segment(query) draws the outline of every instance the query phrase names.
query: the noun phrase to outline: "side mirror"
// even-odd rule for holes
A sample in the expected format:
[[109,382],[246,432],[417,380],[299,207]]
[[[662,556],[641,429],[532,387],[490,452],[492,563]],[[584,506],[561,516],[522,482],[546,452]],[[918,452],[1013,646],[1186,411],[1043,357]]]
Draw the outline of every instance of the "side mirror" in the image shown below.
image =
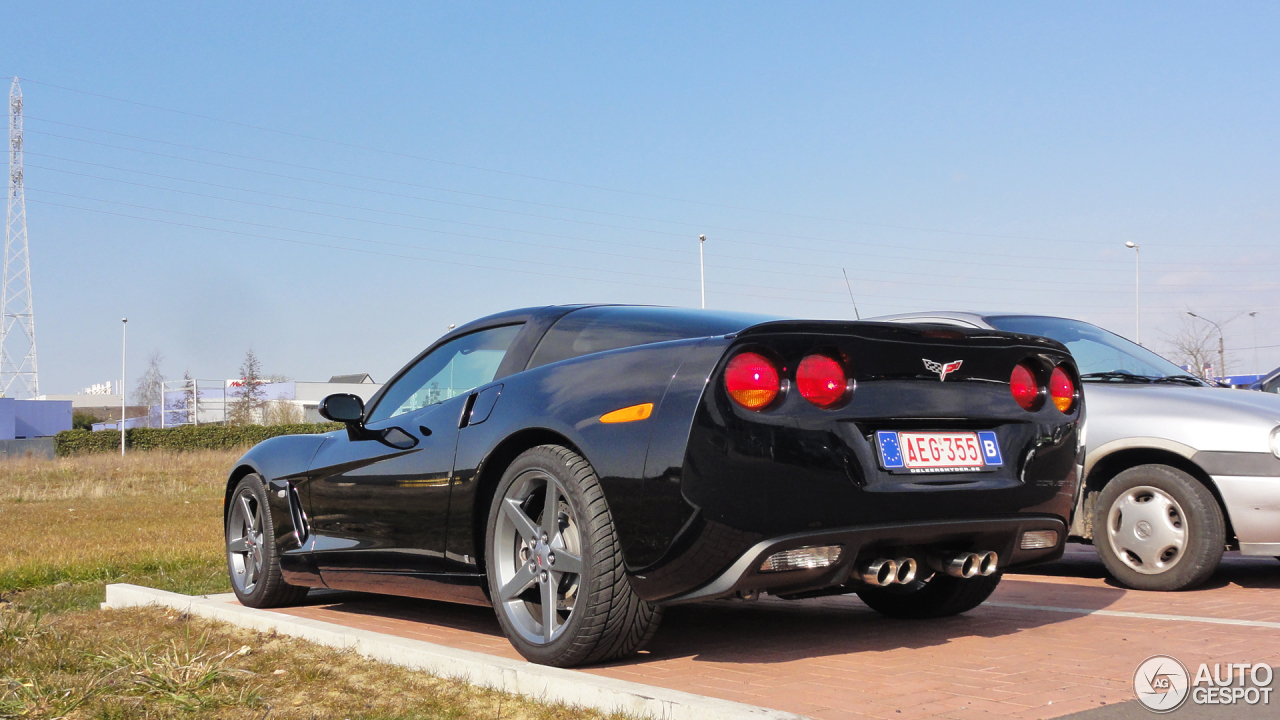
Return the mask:
[[319,414],[330,421],[339,422],[349,425],[358,425],[363,422],[364,412],[363,400],[358,396],[351,394],[333,394],[324,398],[321,402],[318,409]]

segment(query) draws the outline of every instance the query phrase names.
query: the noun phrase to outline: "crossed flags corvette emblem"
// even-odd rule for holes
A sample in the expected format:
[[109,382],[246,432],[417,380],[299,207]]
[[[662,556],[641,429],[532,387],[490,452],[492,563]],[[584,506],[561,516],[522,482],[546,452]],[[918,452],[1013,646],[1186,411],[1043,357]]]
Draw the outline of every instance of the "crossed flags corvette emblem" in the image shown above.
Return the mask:
[[949,362],[944,364],[927,359],[923,359],[923,363],[928,371],[935,373],[939,375],[940,381],[944,381],[948,374],[958,371],[962,364],[961,360]]

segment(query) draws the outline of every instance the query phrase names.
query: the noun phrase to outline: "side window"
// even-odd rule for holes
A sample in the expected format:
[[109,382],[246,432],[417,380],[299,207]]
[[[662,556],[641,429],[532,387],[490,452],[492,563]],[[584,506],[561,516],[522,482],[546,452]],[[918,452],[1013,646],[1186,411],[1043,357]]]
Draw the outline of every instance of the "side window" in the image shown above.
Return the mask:
[[1267,382],[1264,386],[1264,391],[1272,393],[1280,393],[1280,376]]
[[367,422],[374,422],[398,416],[464,394],[493,379],[508,349],[523,325],[510,325],[475,332],[454,339],[440,346],[419,361],[388,388],[368,418]]

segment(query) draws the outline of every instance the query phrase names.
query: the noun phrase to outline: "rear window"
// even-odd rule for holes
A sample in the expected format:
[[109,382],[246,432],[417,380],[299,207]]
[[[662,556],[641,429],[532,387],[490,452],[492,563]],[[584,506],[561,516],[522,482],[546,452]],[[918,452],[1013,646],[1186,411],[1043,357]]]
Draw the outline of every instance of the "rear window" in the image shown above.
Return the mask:
[[625,307],[598,307],[576,310],[561,318],[545,335],[536,349],[529,364],[531,368],[593,353],[666,341],[729,334],[761,322],[777,319],[769,316],[741,313],[711,312],[676,308]]

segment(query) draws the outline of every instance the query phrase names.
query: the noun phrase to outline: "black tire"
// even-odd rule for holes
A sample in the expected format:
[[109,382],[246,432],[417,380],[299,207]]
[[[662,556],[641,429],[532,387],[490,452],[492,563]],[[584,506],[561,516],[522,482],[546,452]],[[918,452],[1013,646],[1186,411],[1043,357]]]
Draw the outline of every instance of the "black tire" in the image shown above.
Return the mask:
[[988,599],[1000,581],[1002,574],[998,572],[988,576],[981,576],[965,579],[937,573],[925,580],[918,579],[909,584],[880,587],[867,585],[856,591],[860,599],[871,608],[886,616],[904,619],[924,619],[945,617],[960,614],[976,608]]
[[[1225,547],[1226,528],[1223,513],[1211,491],[1187,473],[1167,465],[1149,464],[1131,468],[1115,476],[1098,495],[1093,523],[1093,542],[1106,569],[1120,583],[1138,590],[1174,591],[1192,588],[1208,580],[1220,563]],[[1151,507],[1140,512],[1158,514],[1162,522],[1148,521],[1143,537],[1142,521],[1125,520],[1125,508],[1133,508],[1132,517],[1141,517],[1137,508]],[[1174,541],[1181,536],[1181,547],[1175,551],[1173,541],[1156,543],[1167,532]],[[1165,546],[1164,552],[1147,551],[1159,545]]]
[[[499,623],[516,650],[533,663],[566,667],[618,659],[638,652],[654,635],[661,621],[662,609],[636,596],[626,576],[619,541],[595,472],[584,458],[564,447],[544,444],[524,452],[507,468],[496,490],[487,521],[485,556],[490,593]],[[550,623],[558,634],[545,633],[546,622],[540,624],[544,636],[530,631],[529,619],[518,614],[530,609],[530,603],[515,596],[503,600],[501,573],[523,573],[521,562],[533,562],[538,549],[521,556],[525,536],[516,534],[514,554],[499,556],[499,541],[510,547],[514,522],[503,518],[503,502],[518,502],[522,489],[541,481],[549,489],[553,478],[558,496],[555,525],[564,528],[560,552],[569,554],[570,521],[573,525],[572,536],[581,564],[581,573],[567,572],[547,584],[553,594],[566,583],[575,584],[573,609],[561,625],[555,627],[558,615]],[[522,597],[531,592],[540,599],[541,584],[530,584]],[[541,529],[546,505],[536,519],[527,517]],[[510,563],[515,570],[499,570],[500,563]],[[536,498],[530,495],[530,507],[537,504]],[[507,582],[521,585],[513,575]],[[561,607],[559,598],[550,607]],[[549,562],[554,566],[554,547]],[[537,613],[544,609],[539,601]]]
[[[274,524],[264,482],[260,475],[253,473],[242,478],[233,491],[224,522],[224,539],[227,555],[228,572],[233,589],[241,604],[256,608],[270,608],[299,604],[306,596],[310,588],[289,585],[283,581],[279,561],[279,552],[274,541]],[[246,552],[233,551],[233,544],[238,540],[244,541],[246,535],[250,541]],[[246,532],[244,521],[246,515],[257,519],[252,533]],[[253,572],[248,573],[251,564]]]

